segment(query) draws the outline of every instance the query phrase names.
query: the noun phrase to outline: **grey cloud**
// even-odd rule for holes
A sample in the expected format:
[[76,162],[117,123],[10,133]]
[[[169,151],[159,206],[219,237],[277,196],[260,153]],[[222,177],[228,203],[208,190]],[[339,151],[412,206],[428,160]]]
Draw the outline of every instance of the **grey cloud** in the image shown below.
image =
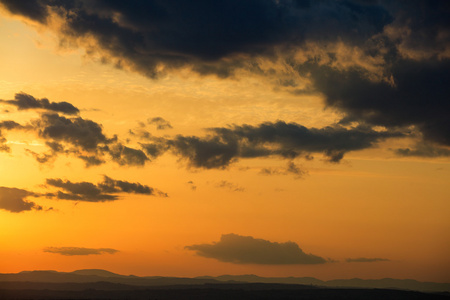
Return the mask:
[[238,264],[262,264],[266,265],[271,264],[275,265],[298,264],[321,264],[326,263],[325,259],[321,257],[303,252],[296,243],[292,242],[278,243],[260,239],[256,239],[250,236],[242,236],[235,234],[226,234],[221,236],[221,241],[210,244],[202,244],[187,246],[184,249],[195,251],[197,255],[209,258],[213,258],[220,261]]
[[104,191],[96,185],[92,183],[88,182],[83,182],[73,183],[69,181],[64,181],[60,179],[47,179],[46,182],[48,185],[60,188],[68,193],[60,191],[58,192],[57,197],[58,199],[69,200],[77,200],[93,202],[100,202],[117,200],[119,196],[110,194],[104,193]]
[[89,255],[113,254],[114,254],[120,251],[110,248],[95,248],[73,247],[47,247],[43,249],[43,252],[50,253],[59,254],[67,256]]
[[131,193],[149,195],[155,195],[167,197],[167,194],[146,185],[141,185],[143,184],[119,180],[115,180],[105,175],[103,181],[97,184],[95,184],[88,182],[77,182],[75,183],[67,180],[63,181],[62,179],[47,179],[46,181],[47,185],[59,188],[60,190],[53,197],[63,200],[85,201],[90,202],[101,202],[119,200],[119,193]]
[[79,155],[78,158],[82,159],[85,163],[86,167],[97,166],[105,163],[105,160],[102,159],[98,157],[93,155],[89,156],[83,155]]
[[233,138],[234,139],[224,140],[217,136],[212,136],[205,138],[201,138],[193,136],[187,137],[179,135],[175,139],[167,141],[168,145],[174,153],[188,160],[190,165],[195,167],[208,169],[213,168],[223,168],[229,165],[233,161],[235,161],[239,154],[239,148],[237,139]]
[[25,149],[25,151],[34,157],[36,161],[42,164],[47,164],[53,162],[56,158],[57,155],[53,152],[45,153],[37,153],[29,149]]
[[225,181],[227,180],[223,180],[214,185],[219,188],[221,188],[229,189],[229,190],[237,192],[242,192],[246,189],[238,185],[231,182]]
[[289,162],[286,169],[287,173],[295,174],[296,175],[300,177],[308,173],[304,170],[298,167],[293,161]]
[[143,151],[139,149],[136,149],[125,146],[120,143],[117,143],[105,148],[110,155],[111,155],[112,159],[120,165],[132,165],[141,166],[145,164],[149,159]]
[[104,182],[97,184],[103,191],[111,193],[118,192],[132,193],[141,194],[145,194],[150,195],[154,194],[154,189],[148,186],[137,183],[133,183],[119,180],[115,180],[109,177],[104,176]]
[[0,121],[0,129],[12,130],[13,129],[19,128],[23,128],[23,126],[16,122],[11,120]]
[[0,187],[0,209],[1,209],[16,213],[24,211],[37,210],[41,210],[44,208],[31,201],[27,200],[27,197],[35,196],[35,194],[26,190],[16,188]]
[[347,257],[346,262],[377,262],[386,261],[390,261],[389,259],[381,258],[366,258],[363,257],[359,258],[348,258]]
[[[336,163],[342,159],[345,153],[372,147],[379,141],[391,137],[401,137],[406,135],[400,131],[376,131],[366,126],[359,126],[348,129],[341,126],[330,126],[319,129],[315,128],[307,128],[299,124],[280,121],[274,123],[264,123],[257,126],[245,125],[239,126],[235,125],[229,128],[209,128],[210,135],[202,138],[193,136],[177,136],[172,139],[167,139],[165,143],[173,153],[187,159],[190,165],[199,168],[224,168],[239,158],[267,157],[275,155],[287,158],[292,158],[303,156],[310,158],[310,153],[323,153],[328,161]],[[294,164],[287,167],[287,172],[302,172]]]
[[173,128],[169,122],[164,119],[160,117],[157,117],[149,119],[146,121],[150,124],[156,125],[156,128],[159,130],[171,129]]
[[262,168],[259,173],[262,175],[294,175],[296,179],[297,178],[302,178],[303,176],[308,174],[308,172],[298,167],[294,162],[290,161],[287,165],[286,168]]
[[421,157],[433,158],[436,157],[449,157],[450,155],[450,149],[448,148],[436,146],[431,144],[419,143],[412,148],[402,148],[396,149],[394,150],[397,155],[408,157],[408,156]]
[[17,129],[21,129],[24,127],[23,126],[16,122],[11,120],[0,121],[0,151],[9,152],[11,151],[10,147],[7,145],[6,144],[7,140],[2,134],[2,129],[8,130]]
[[104,144],[110,142],[106,137],[103,132],[101,125],[93,121],[84,119],[80,117],[72,118],[68,118],[54,114],[47,113],[42,114],[41,118],[34,121],[33,124],[38,130],[40,136],[44,138],[48,138],[58,142],[65,142],[81,148],[82,150],[89,151],[93,151],[97,149],[100,144]]
[[23,93],[16,93],[14,100],[0,100],[1,102],[16,106],[19,110],[36,109],[44,109],[57,112],[60,112],[71,115],[75,115],[79,113],[79,109],[67,102],[51,102],[46,98],[41,99],[37,99],[29,94]]
[[[149,160],[145,153],[141,150],[125,146],[119,142],[116,135],[109,139],[103,131],[102,125],[97,122],[79,117],[68,117],[62,116],[57,113],[47,113],[41,114],[40,118],[31,120],[30,124],[23,126],[13,121],[4,121],[0,122],[0,151],[10,151],[10,149],[6,144],[6,139],[2,134],[1,129],[9,130],[16,129],[35,131],[40,137],[44,139],[49,151],[42,153],[37,153],[28,149],[27,152],[34,156],[39,163],[47,163],[51,162],[60,154],[73,155],[85,161],[87,167],[92,166],[99,165],[106,162],[105,157],[109,155],[113,161],[121,165],[144,165]],[[58,103],[50,102],[46,99],[36,100],[32,95],[23,94],[16,94],[16,100],[11,100],[23,109],[31,107],[38,107],[70,112],[68,108],[73,107],[70,103],[62,102]]]
[[187,183],[194,192],[197,188],[197,187],[194,183],[193,181],[188,181]]

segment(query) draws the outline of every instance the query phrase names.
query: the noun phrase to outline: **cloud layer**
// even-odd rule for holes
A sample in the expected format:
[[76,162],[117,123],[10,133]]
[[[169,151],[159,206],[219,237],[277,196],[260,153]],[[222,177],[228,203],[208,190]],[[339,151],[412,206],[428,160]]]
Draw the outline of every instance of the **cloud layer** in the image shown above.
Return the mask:
[[238,264],[271,264],[275,265],[296,264],[321,264],[327,262],[324,258],[311,254],[307,254],[302,251],[296,243],[292,242],[278,243],[260,239],[256,239],[250,236],[242,236],[235,234],[223,234],[219,242],[215,242],[211,244],[202,244],[186,246],[185,249],[196,251],[197,255],[209,258],[213,258],[220,261]]

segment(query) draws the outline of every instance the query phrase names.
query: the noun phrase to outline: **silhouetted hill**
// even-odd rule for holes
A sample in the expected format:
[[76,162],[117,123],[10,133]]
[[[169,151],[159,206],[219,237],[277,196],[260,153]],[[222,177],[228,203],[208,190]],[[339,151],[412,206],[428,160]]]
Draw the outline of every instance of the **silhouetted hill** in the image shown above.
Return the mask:
[[219,283],[221,282],[213,279],[182,278],[174,277],[144,277],[119,275],[108,271],[100,270],[79,270],[69,273],[65,272],[47,271],[27,271],[14,274],[0,274],[0,282],[12,282],[10,281],[23,282],[25,281],[30,282],[53,283],[89,283],[103,281],[115,283],[126,284],[136,286],[153,286],[176,285],[181,285],[186,284],[190,285],[210,283]]
[[78,270],[71,272],[72,274],[83,275],[88,275],[104,277],[124,277],[124,275],[120,275],[106,270],[98,269],[81,269],[83,270]]
[[[174,286],[196,286],[208,284],[224,285],[237,284],[245,284],[254,283],[296,285],[305,287],[351,288],[394,289],[411,290],[429,292],[450,292],[450,283],[421,282],[407,279],[405,280],[387,278],[374,280],[352,279],[348,279],[324,281],[310,277],[261,277],[254,275],[224,275],[216,277],[206,276],[192,278],[170,277],[161,277],[157,276],[149,277],[141,277],[130,275],[121,275],[104,270],[94,269],[88,269],[71,272],[43,271],[26,271],[14,274],[0,274],[0,288],[6,289],[10,286],[26,282],[30,284],[29,289],[38,289],[49,284],[65,284],[65,290],[79,290],[75,284],[98,284],[93,286],[84,285],[83,288],[88,289],[92,288],[97,289],[100,282],[103,286],[101,290],[120,289],[118,290],[155,287]],[[71,283],[73,286],[66,286]],[[55,289],[49,286],[48,289]]]
[[182,300],[187,299],[201,300],[206,299],[231,299],[236,300],[271,299],[284,300],[293,299],[314,300],[319,299],[352,300],[361,299],[370,300],[374,299],[393,300],[450,300],[449,294],[436,294],[413,291],[378,289],[345,289],[317,288],[299,285],[255,283],[243,284],[216,284],[146,287],[129,286],[118,284],[101,282],[97,283],[73,283],[69,284],[53,283],[8,282],[9,286],[4,288],[5,281],[0,287],[0,300],[13,299],[19,300],[26,299],[157,299],[161,300],[174,299]]
[[409,279],[394,279],[388,278],[372,280],[360,279],[356,278],[352,279],[345,279],[325,281],[310,277],[261,277],[254,275],[223,275],[216,277],[207,276],[195,277],[199,279],[213,279],[226,282],[230,281],[247,282],[278,283],[295,284],[310,285],[326,287],[343,287],[366,288],[400,289],[407,290],[443,292],[443,291],[450,292],[450,283],[421,282]]

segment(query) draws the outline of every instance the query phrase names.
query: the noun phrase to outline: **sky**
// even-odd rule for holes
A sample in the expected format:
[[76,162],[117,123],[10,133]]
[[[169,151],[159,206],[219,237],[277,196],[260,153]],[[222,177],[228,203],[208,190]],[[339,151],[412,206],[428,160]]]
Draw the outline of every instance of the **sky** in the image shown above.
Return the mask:
[[450,100],[450,6],[448,1],[318,1],[284,0],[168,1],[0,0],[0,273],[34,270],[71,271],[90,268],[103,269],[122,274],[194,277],[203,275],[252,274],[275,277],[280,276],[315,277],[323,280],[349,278],[409,278],[424,281],[450,282]]

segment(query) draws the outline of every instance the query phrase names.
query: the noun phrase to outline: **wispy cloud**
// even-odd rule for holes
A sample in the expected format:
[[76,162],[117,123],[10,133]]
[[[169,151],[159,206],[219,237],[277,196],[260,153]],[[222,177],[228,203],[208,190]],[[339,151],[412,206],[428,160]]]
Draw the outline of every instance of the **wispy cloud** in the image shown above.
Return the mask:
[[367,258],[362,257],[358,258],[348,258],[347,257],[346,262],[357,262],[355,263],[362,262],[360,263],[369,262],[377,262],[390,261],[389,259],[383,258]]
[[119,250],[108,248],[93,248],[73,247],[47,247],[43,249],[43,252],[63,255],[66,256],[76,256],[93,255],[110,254],[114,254],[118,252],[119,252]]

